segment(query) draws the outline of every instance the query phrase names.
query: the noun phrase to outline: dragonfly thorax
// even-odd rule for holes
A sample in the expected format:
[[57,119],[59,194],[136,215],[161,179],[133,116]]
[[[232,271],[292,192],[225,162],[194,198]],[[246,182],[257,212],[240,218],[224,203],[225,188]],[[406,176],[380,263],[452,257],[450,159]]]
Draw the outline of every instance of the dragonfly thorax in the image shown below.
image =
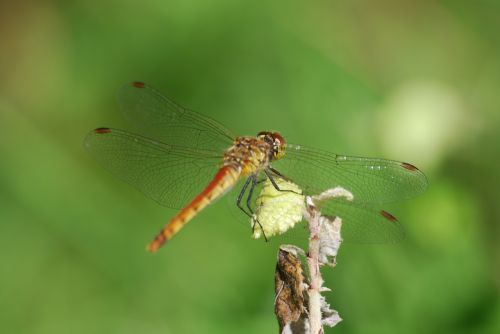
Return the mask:
[[266,141],[253,137],[237,137],[231,147],[224,153],[224,165],[239,169],[242,175],[247,175],[256,173],[261,170],[265,169],[273,158],[273,146]]

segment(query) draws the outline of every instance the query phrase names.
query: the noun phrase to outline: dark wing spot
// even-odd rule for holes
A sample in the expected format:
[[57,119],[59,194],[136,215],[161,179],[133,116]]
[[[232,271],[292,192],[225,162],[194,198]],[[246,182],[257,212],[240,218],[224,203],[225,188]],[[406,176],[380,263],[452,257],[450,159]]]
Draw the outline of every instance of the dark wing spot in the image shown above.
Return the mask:
[[382,216],[392,222],[396,222],[398,221],[396,217],[395,217],[391,214],[388,212],[384,210],[381,210],[380,213]]
[[418,168],[415,166],[411,164],[404,162],[403,163],[402,161],[401,166],[404,168],[411,171],[418,171]]
[[137,88],[143,88],[145,87],[145,83],[136,81],[137,82],[132,82],[132,85]]
[[98,128],[93,131],[98,134],[104,134],[112,132],[110,128],[106,128],[102,127],[104,128]]

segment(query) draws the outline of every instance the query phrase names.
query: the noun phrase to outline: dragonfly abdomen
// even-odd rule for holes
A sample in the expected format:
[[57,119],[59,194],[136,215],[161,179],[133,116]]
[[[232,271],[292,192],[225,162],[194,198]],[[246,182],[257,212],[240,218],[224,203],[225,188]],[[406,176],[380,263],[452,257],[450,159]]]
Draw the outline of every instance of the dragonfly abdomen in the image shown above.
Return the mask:
[[160,231],[152,242],[148,245],[147,249],[151,252],[157,251],[163,244],[169,240],[200,211],[226,192],[235,184],[241,174],[240,170],[231,166],[223,166],[217,173],[212,180],[202,192],[197,196],[186,206]]

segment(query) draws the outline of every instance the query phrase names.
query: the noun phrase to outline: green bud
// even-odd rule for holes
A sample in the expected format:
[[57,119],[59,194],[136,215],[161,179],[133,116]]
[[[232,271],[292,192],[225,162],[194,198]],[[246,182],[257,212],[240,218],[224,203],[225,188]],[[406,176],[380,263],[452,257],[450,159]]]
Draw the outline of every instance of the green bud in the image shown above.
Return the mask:
[[[251,221],[252,227],[255,223],[254,232],[252,237],[256,239],[261,237],[263,231],[266,237],[270,237],[284,233],[302,220],[303,214],[305,207],[305,196],[301,195],[302,191],[297,185],[293,183],[277,177],[275,180],[281,191],[278,191],[268,178],[264,181],[263,186],[256,200],[256,211],[255,216]],[[254,219],[257,218],[258,224]],[[293,190],[291,191],[282,191],[284,190]]]

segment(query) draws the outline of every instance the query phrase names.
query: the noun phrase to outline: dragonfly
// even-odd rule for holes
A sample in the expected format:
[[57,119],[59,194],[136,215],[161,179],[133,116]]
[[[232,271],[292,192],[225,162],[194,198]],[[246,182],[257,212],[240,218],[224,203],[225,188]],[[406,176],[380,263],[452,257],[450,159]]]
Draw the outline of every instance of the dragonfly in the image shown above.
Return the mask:
[[136,129],[132,132],[102,126],[89,132],[84,141],[85,149],[107,169],[141,191],[147,196],[164,206],[180,210],[160,231],[147,247],[150,252],[155,252],[175,235],[202,210],[233,188],[238,188],[235,205],[248,216],[252,218],[255,210],[254,191],[262,179],[269,180],[278,191],[288,191],[279,187],[279,179],[291,181],[301,189],[304,195],[315,195],[339,185],[353,194],[353,199],[329,201],[321,208],[324,214],[343,217],[343,240],[358,242],[397,242],[404,238],[404,229],[394,216],[382,208],[384,204],[411,198],[423,192],[427,186],[426,177],[418,168],[409,163],[383,159],[341,155],[300,145],[288,144],[280,133],[273,131],[261,131],[255,136],[235,136],[221,124],[209,117],[182,107],[145,83],[133,82],[122,87],[118,94],[118,100],[125,117]]

